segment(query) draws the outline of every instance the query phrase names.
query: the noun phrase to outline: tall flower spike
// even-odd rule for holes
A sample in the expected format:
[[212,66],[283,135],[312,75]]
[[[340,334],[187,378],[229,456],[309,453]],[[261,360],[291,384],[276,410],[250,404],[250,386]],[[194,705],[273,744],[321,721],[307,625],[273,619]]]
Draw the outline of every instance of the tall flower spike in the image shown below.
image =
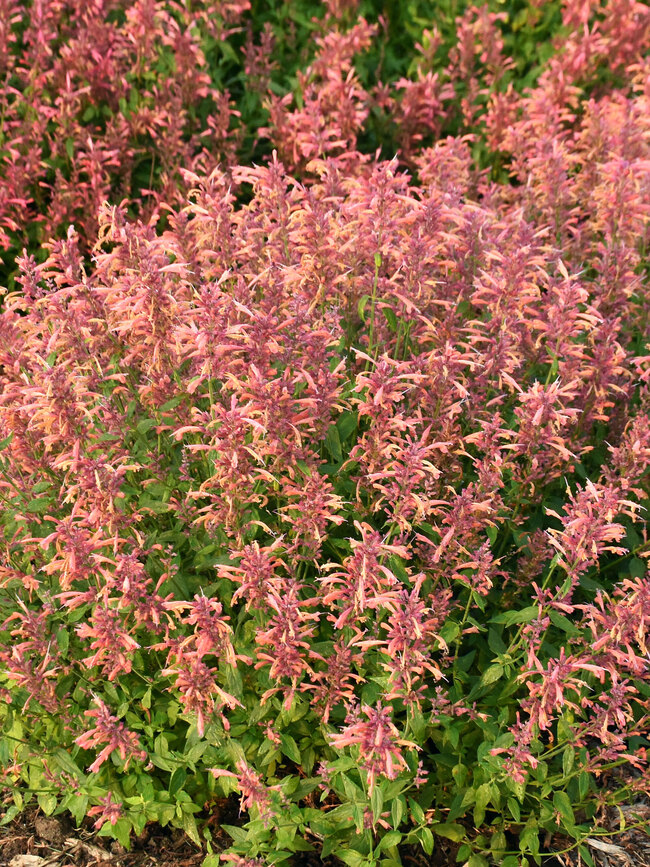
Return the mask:
[[399,737],[398,730],[392,721],[390,708],[379,705],[375,708],[363,704],[361,711],[366,718],[365,720],[360,719],[346,727],[340,734],[330,735],[330,743],[338,749],[353,746],[358,747],[360,765],[367,771],[368,791],[369,797],[373,793],[378,776],[384,776],[390,779],[395,779],[401,771],[409,767],[408,766],[400,748],[405,747],[416,749],[416,745]]
[[85,749],[89,749],[104,744],[103,748],[88,769],[92,773],[97,773],[102,764],[106,761],[113,752],[117,751],[127,767],[132,757],[144,760],[147,754],[141,747],[139,738],[136,733],[128,731],[125,724],[119,721],[117,717],[111,714],[107,705],[95,695],[94,700],[98,708],[85,711],[85,716],[96,719],[96,726],[75,739],[75,743]]

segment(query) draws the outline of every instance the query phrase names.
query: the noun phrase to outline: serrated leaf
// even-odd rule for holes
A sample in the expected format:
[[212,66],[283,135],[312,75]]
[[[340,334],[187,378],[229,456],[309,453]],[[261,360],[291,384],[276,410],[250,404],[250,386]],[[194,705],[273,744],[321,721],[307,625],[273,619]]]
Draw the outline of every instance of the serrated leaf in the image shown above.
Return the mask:
[[101,827],[97,833],[101,837],[110,837],[117,840],[127,850],[130,846],[131,824],[126,818],[119,818],[114,826],[108,821]]

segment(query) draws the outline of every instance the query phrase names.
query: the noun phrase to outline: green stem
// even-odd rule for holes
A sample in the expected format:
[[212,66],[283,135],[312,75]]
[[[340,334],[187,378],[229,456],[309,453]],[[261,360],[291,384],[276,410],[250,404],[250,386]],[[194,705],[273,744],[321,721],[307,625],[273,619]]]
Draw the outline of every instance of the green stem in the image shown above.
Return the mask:
[[371,300],[370,326],[369,339],[369,349],[368,354],[373,357],[375,349],[374,342],[375,310],[377,295],[379,269],[381,265],[381,254],[376,251],[374,258],[374,263],[375,267]]

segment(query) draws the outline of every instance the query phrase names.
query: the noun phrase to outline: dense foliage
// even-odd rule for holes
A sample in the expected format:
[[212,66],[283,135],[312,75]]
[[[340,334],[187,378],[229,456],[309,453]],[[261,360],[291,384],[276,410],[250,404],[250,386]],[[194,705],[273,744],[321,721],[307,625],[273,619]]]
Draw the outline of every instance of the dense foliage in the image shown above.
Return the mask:
[[[131,216],[163,218],[168,205],[183,205],[187,192],[179,168],[207,174],[216,166],[261,163],[276,146],[290,169],[314,156],[358,147],[365,152],[392,158],[399,148],[405,157],[425,138],[472,129],[491,92],[521,89],[532,81],[563,31],[559,2],[532,5],[513,0],[506,13],[498,0],[478,9],[463,0],[439,0],[433,22],[428,0],[318,3],[313,0],[219,0],[5,0],[0,6],[0,77],[2,81],[0,136],[0,248],[3,252],[2,280],[13,283],[16,258],[25,247],[40,258],[41,245],[52,237],[63,238],[73,221],[84,250],[95,242],[98,209],[104,200],[127,203]],[[605,59],[613,72],[643,44],[644,28],[637,28],[638,10],[627,2],[584,9],[590,25],[603,16],[601,30],[580,70],[592,84],[594,69],[602,78]],[[619,17],[628,24],[617,28],[614,47],[610,31]]]
[[[522,5],[516,17],[484,8],[445,9],[439,25],[420,19],[416,5],[393,4],[381,14],[356,3],[330,0],[311,21],[309,4],[222,4],[100,3],[77,38],[115,40],[110,72],[73,40],[81,3],[34,3],[28,20],[11,1],[4,5],[6,74],[35,80],[6,91],[4,170],[8,262],[18,238],[48,238],[47,259],[25,250],[0,315],[0,546],[0,764],[11,817],[34,798],[45,813],[69,811],[126,844],[150,822],[172,823],[211,849],[220,800],[236,792],[247,815],[228,831],[235,864],[280,863],[313,846],[354,866],[400,864],[400,847],[417,842],[430,854],[441,838],[455,842],[459,863],[520,865],[556,849],[594,837],[602,808],[650,790],[648,755],[650,580],[646,577],[650,450],[650,352],[647,250],[650,220],[650,7],[631,1]],[[401,61],[406,30],[395,25],[407,8],[422,41]],[[281,89],[290,45],[302,45],[293,88]],[[526,39],[539,26],[541,36],[537,68],[526,60]],[[386,81],[364,61],[363,51],[386,53]],[[24,110],[38,92],[53,112]]]

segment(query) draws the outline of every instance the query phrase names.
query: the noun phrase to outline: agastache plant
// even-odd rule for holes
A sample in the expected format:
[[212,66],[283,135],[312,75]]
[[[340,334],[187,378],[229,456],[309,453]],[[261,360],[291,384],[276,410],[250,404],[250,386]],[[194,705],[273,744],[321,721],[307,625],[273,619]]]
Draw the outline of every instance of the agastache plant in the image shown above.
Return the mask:
[[[476,865],[517,865],[574,847],[586,861],[601,810],[648,794],[648,534],[650,369],[647,248],[650,228],[650,26],[643,4],[562,3],[551,56],[521,92],[513,86],[508,27],[502,11],[463,5],[454,17],[454,39],[431,28],[402,79],[371,85],[361,60],[391,22],[365,20],[354,3],[323,3],[305,64],[291,92],[277,93],[274,30],[247,31],[248,3],[141,3],[97,3],[98,21],[71,2],[65,28],[83,22],[78,37],[59,32],[60,4],[36,4],[29,22],[8,2],[0,58],[33,101],[21,110],[7,89],[3,225],[8,246],[34,208],[49,242],[36,256],[26,248],[0,311],[0,755],[9,821],[29,799],[47,814],[68,811],[126,845],[151,822],[174,825],[208,847],[207,867],[220,861],[215,825],[233,838],[225,859],[242,864],[288,861],[295,852],[345,853],[351,867],[398,864],[411,844]],[[269,115],[254,133],[276,149],[256,165],[237,161],[236,110],[210,80],[202,38],[214,47],[232,36]],[[155,141],[155,183],[134,209],[111,174],[147,153]],[[79,116],[103,103],[113,107],[89,139]],[[386,154],[368,144],[383,122],[399,146]],[[238,824],[223,823],[220,811],[239,792]],[[99,57],[89,65],[81,48],[93,44]]]

